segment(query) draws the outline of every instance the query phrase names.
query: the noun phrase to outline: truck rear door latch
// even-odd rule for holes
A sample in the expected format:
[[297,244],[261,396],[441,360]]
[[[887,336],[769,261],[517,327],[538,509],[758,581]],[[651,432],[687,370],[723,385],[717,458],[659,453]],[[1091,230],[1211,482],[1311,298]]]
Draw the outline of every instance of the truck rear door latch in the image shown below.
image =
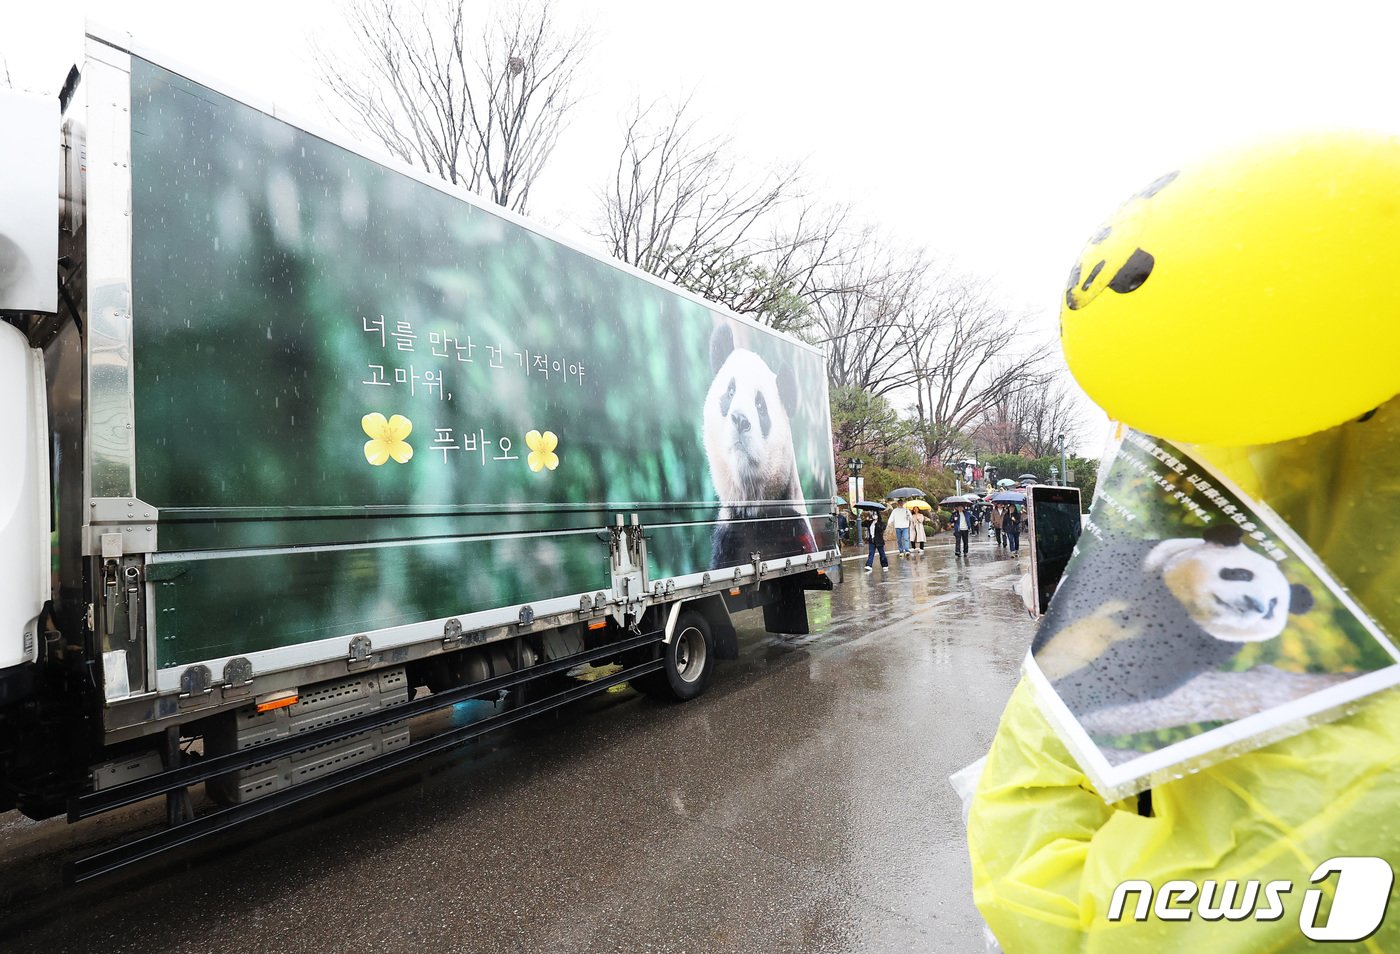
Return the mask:
[[126,642],[137,643],[146,632],[146,588],[141,577],[141,566],[130,566],[121,571],[126,578]]
[[133,643],[138,642],[139,637],[144,631],[144,607],[142,574],[139,566],[126,566],[123,572],[126,583],[126,598],[128,618],[128,641]]
[[111,636],[114,632],[115,620],[120,596],[118,576],[118,565],[116,560],[109,559],[103,565],[103,590],[104,602],[103,625],[104,635]]

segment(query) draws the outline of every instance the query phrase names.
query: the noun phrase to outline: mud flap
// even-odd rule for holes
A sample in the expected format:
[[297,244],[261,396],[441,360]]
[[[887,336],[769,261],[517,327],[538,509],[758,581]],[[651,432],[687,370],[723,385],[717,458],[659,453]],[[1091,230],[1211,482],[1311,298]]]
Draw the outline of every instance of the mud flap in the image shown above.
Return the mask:
[[718,660],[733,660],[738,658],[738,648],[737,633],[726,614],[722,623],[717,623],[713,617],[709,618],[711,625],[714,651]]
[[805,601],[805,581],[799,578],[765,585],[764,618],[765,629],[771,633],[806,634],[810,632]]

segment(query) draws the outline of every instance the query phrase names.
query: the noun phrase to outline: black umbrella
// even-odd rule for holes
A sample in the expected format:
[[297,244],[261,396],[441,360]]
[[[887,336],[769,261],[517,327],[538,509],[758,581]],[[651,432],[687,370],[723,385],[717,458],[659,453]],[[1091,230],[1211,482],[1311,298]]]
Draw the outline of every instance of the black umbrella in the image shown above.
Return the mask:
[[885,505],[881,503],[869,501],[859,501],[851,505],[855,508],[877,512],[883,511],[887,509]]
[[923,491],[913,487],[901,487],[889,493],[888,497],[892,499],[901,499],[913,497],[922,497],[927,496]]
[[1025,500],[1025,495],[1021,493],[1011,492],[1000,492],[992,496],[991,500],[995,503],[1007,503],[1024,504]]

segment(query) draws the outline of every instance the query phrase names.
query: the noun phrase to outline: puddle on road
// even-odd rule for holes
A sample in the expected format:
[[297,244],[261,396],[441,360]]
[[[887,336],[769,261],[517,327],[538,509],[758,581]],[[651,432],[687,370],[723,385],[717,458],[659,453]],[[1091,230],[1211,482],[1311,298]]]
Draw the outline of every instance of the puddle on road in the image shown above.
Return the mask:
[[1021,576],[1027,569],[1026,562],[975,545],[968,559],[954,558],[950,551],[931,551],[923,558],[892,559],[889,570],[864,573],[861,562],[850,563],[844,581],[833,591],[808,600],[809,612],[820,606],[831,615],[828,633],[790,638],[781,647],[842,655],[877,642],[914,636],[923,646],[931,642],[943,648],[934,651],[941,661],[944,652],[973,644],[987,647],[992,670],[1012,672],[1018,667],[1033,634],[1033,623],[1025,612],[1018,590]]

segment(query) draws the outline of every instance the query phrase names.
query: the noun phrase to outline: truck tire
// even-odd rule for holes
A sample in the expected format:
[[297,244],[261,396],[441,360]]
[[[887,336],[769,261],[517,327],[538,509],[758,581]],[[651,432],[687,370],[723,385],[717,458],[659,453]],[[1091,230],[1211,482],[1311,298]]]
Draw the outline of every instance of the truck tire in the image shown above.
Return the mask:
[[684,610],[678,618],[671,642],[662,646],[663,670],[638,681],[637,688],[650,696],[678,701],[686,701],[699,695],[707,688],[712,676],[715,660],[714,642],[708,621],[701,614]]

